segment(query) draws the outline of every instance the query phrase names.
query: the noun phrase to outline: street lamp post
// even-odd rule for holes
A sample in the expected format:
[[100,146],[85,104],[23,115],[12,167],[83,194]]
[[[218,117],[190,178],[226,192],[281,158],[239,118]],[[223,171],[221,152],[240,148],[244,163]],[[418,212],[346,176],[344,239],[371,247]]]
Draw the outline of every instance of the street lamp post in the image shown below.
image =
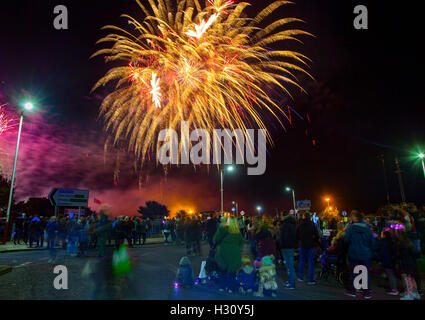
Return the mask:
[[238,216],[239,213],[238,208],[238,203],[236,201],[232,201],[232,205],[236,206],[235,207],[236,212],[236,216]]
[[325,199],[327,202],[327,204],[328,210],[330,206],[329,202],[330,204],[330,198],[329,197]]
[[[221,203],[221,215],[225,214],[224,213],[223,204],[223,187],[224,173],[224,169],[222,166],[220,169],[220,183]],[[225,169],[229,172],[232,172],[234,169],[234,167],[230,165]]]
[[421,153],[418,155],[421,160],[423,170],[424,176],[425,178],[425,162],[424,158],[425,160],[425,154],[423,153]]
[[294,188],[288,187],[286,187],[286,191],[288,192],[292,191],[292,192],[293,208],[295,212],[296,210],[296,206],[295,193]]
[[[10,217],[11,206],[13,197],[14,184],[15,180],[15,175],[18,156],[22,127],[23,123],[24,111],[21,111],[19,128],[15,153],[14,162],[11,181],[11,185],[10,189],[9,196],[7,211],[7,216],[5,226],[4,228],[3,243],[6,243],[7,237],[8,228]],[[24,105],[25,110],[31,111],[34,107],[32,103],[28,102]]]
[[260,215],[261,215],[262,207],[261,206],[257,206],[257,208],[256,208],[259,214]]

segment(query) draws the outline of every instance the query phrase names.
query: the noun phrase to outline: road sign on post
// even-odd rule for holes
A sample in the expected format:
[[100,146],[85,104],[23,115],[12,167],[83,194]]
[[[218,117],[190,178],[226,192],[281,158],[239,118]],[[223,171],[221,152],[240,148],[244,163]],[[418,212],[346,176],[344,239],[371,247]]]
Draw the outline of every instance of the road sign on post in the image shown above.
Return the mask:
[[305,200],[301,201],[297,201],[297,209],[300,210],[310,210],[311,206],[311,201],[309,200]]
[[69,189],[53,188],[48,197],[52,205],[58,207],[88,207],[89,191],[87,190]]

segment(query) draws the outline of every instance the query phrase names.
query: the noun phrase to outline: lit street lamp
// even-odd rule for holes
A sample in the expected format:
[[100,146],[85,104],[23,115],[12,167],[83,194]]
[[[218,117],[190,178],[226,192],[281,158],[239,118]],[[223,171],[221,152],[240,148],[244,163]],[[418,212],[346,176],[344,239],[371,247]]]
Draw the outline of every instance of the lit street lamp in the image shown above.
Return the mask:
[[324,201],[327,201],[327,206],[329,209],[330,203],[329,205],[330,201],[330,198],[328,197],[324,199],[326,200]]
[[[10,189],[8,205],[7,210],[7,215],[5,227],[4,232],[3,243],[6,243],[7,234],[8,230],[8,226],[10,218],[10,214],[14,188],[15,176],[17,160],[18,156],[20,141],[24,114],[24,110],[21,110],[20,121],[17,140],[15,155],[13,169],[12,174],[11,185]],[[23,106],[26,111],[31,111],[35,108],[34,107],[33,103],[29,102],[26,102]]]
[[260,215],[261,215],[262,207],[261,206],[257,206],[257,208],[256,208],[259,214]]
[[422,165],[424,176],[425,178],[425,164],[424,160],[425,162],[424,158],[425,160],[425,154],[423,153],[421,153],[417,156],[420,158]]
[[227,166],[226,169],[223,168],[222,166],[220,169],[220,180],[221,188],[220,186],[221,198],[221,214],[222,216],[224,212],[223,205],[223,189],[224,171],[226,170],[228,172],[232,172],[234,171],[234,167],[231,165]]
[[293,206],[293,208],[296,213],[296,206],[295,193],[294,188],[288,187],[286,187],[286,191],[289,192],[293,191],[292,192]]
[[236,209],[236,215],[237,217],[239,213],[238,208],[238,203],[236,201],[232,201],[232,206],[233,204],[232,211],[235,211]]

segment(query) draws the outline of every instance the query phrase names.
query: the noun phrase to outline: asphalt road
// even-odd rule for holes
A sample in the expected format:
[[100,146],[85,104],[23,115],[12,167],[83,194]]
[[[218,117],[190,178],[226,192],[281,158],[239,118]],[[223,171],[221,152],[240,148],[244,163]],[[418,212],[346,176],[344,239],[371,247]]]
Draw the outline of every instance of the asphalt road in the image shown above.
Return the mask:
[[[0,264],[13,266],[12,272],[0,276],[0,299],[41,299],[64,300],[75,299],[79,300],[96,299],[135,299],[158,300],[210,300],[263,299],[250,296],[241,296],[237,294],[225,294],[204,286],[197,286],[190,289],[174,288],[173,283],[180,258],[185,255],[185,248],[181,246],[168,246],[156,244],[128,249],[133,265],[133,270],[127,278],[114,279],[111,275],[110,261],[97,259],[95,250],[89,251],[88,257],[71,257],[62,250],[58,250],[58,257],[54,264],[48,264],[49,257],[48,250],[4,253],[0,253]],[[333,281],[327,282],[320,282],[314,286],[309,286],[305,283],[297,283],[297,289],[289,291],[283,289],[282,282],[287,279],[283,267],[279,266],[278,271],[279,288],[277,299],[288,300],[319,300],[362,299],[361,297],[351,298],[344,295],[342,290]],[[56,265],[66,266],[68,271],[68,290],[58,290],[54,288],[53,281],[57,275],[52,272]],[[372,287],[374,299],[398,300],[398,298],[386,295],[383,288]],[[196,276],[199,272],[202,257],[192,257],[191,260]],[[94,271],[90,276],[83,276],[82,272],[88,261]],[[208,248],[204,245],[202,249],[204,257],[208,254]],[[245,251],[249,250],[246,244]]]

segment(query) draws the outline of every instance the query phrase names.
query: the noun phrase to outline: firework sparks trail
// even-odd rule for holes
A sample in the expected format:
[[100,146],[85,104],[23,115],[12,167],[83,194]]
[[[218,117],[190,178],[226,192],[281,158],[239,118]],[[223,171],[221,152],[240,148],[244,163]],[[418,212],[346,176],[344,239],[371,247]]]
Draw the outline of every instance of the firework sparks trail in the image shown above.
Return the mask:
[[8,117],[4,109],[4,106],[0,106],[0,136],[10,130],[12,127],[16,126],[15,119]]
[[152,89],[150,92],[152,95],[152,100],[157,108],[161,108],[161,104],[160,99],[162,95],[160,92],[160,88],[159,83],[160,79],[158,78],[157,80],[157,75],[154,71],[152,74],[152,76],[151,85]]
[[[99,116],[103,118],[108,137],[105,147],[113,147],[124,141],[130,151],[134,152],[140,164],[157,151],[160,146],[156,138],[161,129],[178,129],[182,121],[189,121],[193,128],[203,128],[211,133],[214,128],[241,129],[246,135],[248,128],[266,129],[264,114],[271,114],[283,126],[281,115],[286,113],[270,96],[270,91],[290,95],[288,85],[300,87],[295,72],[311,75],[307,72],[309,58],[297,52],[285,49],[277,50],[269,49],[274,44],[291,40],[301,42],[297,37],[311,34],[302,30],[290,28],[286,25],[303,21],[295,18],[281,18],[264,27],[262,22],[280,7],[292,2],[276,0],[253,18],[248,18],[245,10],[251,3],[231,0],[205,0],[202,7],[199,0],[149,0],[151,10],[146,9],[140,1],[135,0],[147,17],[141,22],[128,15],[122,15],[134,29],[128,30],[113,26],[105,26],[113,32],[97,42],[111,45],[96,52],[93,56],[103,55],[106,62],[122,62],[122,66],[114,66],[94,86],[93,90],[112,82],[116,88],[105,97],[100,108]],[[268,132],[268,140],[272,142]]]
[[208,20],[206,23],[205,20],[202,20],[200,24],[201,25],[195,25],[195,31],[191,30],[187,32],[186,31],[186,35],[200,39],[208,29],[217,19],[220,15],[221,14],[213,14]]

